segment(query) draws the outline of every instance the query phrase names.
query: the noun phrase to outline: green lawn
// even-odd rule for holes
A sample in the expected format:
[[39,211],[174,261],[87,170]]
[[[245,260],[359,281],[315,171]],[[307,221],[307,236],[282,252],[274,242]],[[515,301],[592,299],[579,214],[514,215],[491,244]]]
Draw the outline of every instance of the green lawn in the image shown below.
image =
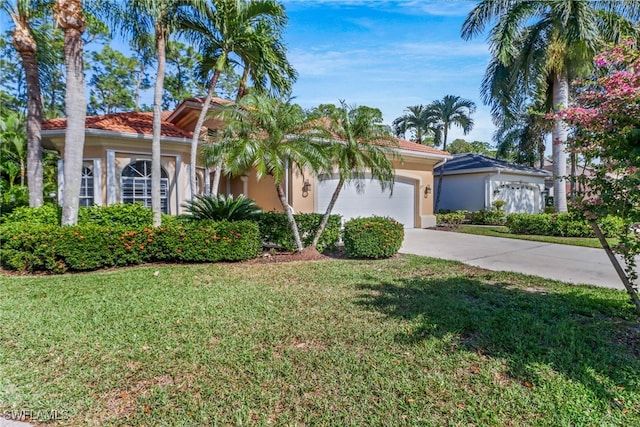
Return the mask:
[[640,331],[637,318],[624,292],[560,284],[524,275],[490,272],[453,262],[410,256],[380,261],[335,260],[303,263],[154,266],[95,273],[48,277],[0,277],[0,413],[10,410],[59,411],[65,425],[374,425],[640,425]]
[[[601,249],[602,247],[597,238],[563,237],[535,235],[525,235],[509,233],[509,229],[504,226],[488,226],[466,225],[462,225],[455,231],[461,233],[481,235],[534,241],[588,247]],[[608,239],[609,244],[613,246],[617,243],[617,239]]]

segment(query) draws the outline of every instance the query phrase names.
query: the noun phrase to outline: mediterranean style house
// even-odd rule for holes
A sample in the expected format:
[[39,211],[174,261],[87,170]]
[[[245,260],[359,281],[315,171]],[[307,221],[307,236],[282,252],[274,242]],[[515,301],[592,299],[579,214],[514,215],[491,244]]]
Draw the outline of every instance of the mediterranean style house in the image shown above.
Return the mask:
[[[125,112],[98,116],[87,116],[80,204],[85,206],[140,202],[147,206],[151,206],[151,166],[152,112]],[[448,153],[426,146],[398,139],[399,160],[393,159],[396,176],[393,192],[383,192],[376,180],[367,180],[363,193],[357,192],[354,186],[345,186],[333,210],[347,219],[360,216],[378,215],[393,217],[409,228],[423,228],[436,226],[433,211],[433,168],[450,157]],[[201,98],[185,99],[174,111],[163,113],[161,137],[161,165],[162,169],[161,188],[162,210],[168,214],[180,214],[184,212],[184,203],[191,198],[189,179],[191,163],[190,152],[191,139],[202,104]],[[324,212],[337,182],[336,176],[313,176],[306,171],[290,170],[283,183],[289,203],[296,213]],[[219,192],[236,196],[242,194],[252,199],[265,211],[282,209],[271,178],[258,180],[254,172],[250,171],[246,175],[221,177]],[[66,118],[43,121],[42,142],[44,147],[64,154]],[[197,165],[198,194],[209,192],[213,171]],[[203,125],[213,132],[224,125],[216,119],[208,119]],[[63,176],[64,158],[59,163],[59,201],[64,190]],[[221,99],[213,99],[211,110],[229,101]]]

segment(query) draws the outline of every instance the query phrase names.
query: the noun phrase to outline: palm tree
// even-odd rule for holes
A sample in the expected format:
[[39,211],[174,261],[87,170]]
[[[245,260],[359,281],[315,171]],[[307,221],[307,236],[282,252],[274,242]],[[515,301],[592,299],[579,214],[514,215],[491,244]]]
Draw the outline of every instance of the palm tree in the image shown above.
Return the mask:
[[250,93],[235,104],[223,107],[216,115],[224,120],[227,125],[224,135],[220,143],[205,147],[203,157],[210,163],[217,163],[221,158],[225,159],[223,166],[225,173],[236,174],[243,174],[251,169],[255,170],[258,180],[269,176],[273,179],[276,192],[289,223],[298,252],[304,249],[292,209],[288,203],[282,183],[289,166],[316,172],[326,165],[325,147],[311,140],[311,128],[302,108],[288,100],[282,101],[257,93]]
[[436,138],[435,144],[439,145],[440,141],[436,140],[441,135],[437,128],[437,123],[436,118],[429,106],[419,105],[410,106],[405,109],[406,114],[397,118],[393,122],[393,126],[396,136],[404,138],[407,131],[412,131],[414,136],[411,140],[423,145],[425,135],[432,135]]
[[499,125],[494,135],[494,140],[497,150],[497,157],[505,158],[514,161],[518,163],[527,164],[533,167],[536,159],[539,161],[539,167],[544,168],[545,138],[551,130],[548,119],[546,121],[544,110],[546,109],[543,104],[539,101],[522,112],[514,116],[508,115],[504,116],[500,116]]
[[166,63],[166,46],[172,33],[180,29],[189,15],[202,10],[194,6],[202,6],[201,2],[186,0],[132,0],[126,3],[125,8],[113,7],[110,18],[125,34],[129,34],[136,38],[147,37],[152,34],[155,41],[157,60],[156,78],[154,87],[153,120],[151,187],[151,202],[153,214],[153,224],[156,228],[161,225],[161,201],[160,197],[161,177],[161,149],[160,142],[161,136],[162,102]]
[[240,52],[243,65],[243,73],[239,83],[236,98],[236,102],[246,94],[249,75],[255,89],[259,91],[269,91],[272,96],[277,97],[288,96],[297,77],[297,73],[286,57],[287,49],[282,40],[281,26],[276,27],[265,21],[260,21],[254,28],[255,35],[253,39],[254,43],[248,45]]
[[[196,179],[197,150],[200,139],[200,130],[207,115],[219,76],[234,62],[232,55],[239,59],[247,73],[249,69],[266,69],[269,65],[263,64],[273,59],[273,55],[268,55],[274,50],[270,48],[270,42],[279,43],[282,28],[286,22],[286,15],[281,4],[273,0],[212,0],[201,16],[193,15],[185,24],[185,29],[190,32],[190,36],[201,44],[204,58],[202,67],[203,75],[213,70],[213,76],[210,81],[200,114],[195,126],[191,146],[190,184],[192,197],[197,194]],[[213,187],[216,193],[221,169],[217,167]],[[264,37],[266,27],[274,36],[271,40]],[[285,57],[285,63],[291,69]]]
[[[494,113],[502,110],[509,114],[527,99],[546,92],[549,87],[552,94],[552,109],[556,112],[568,106],[570,81],[589,72],[594,54],[598,52],[605,41],[614,42],[620,40],[621,36],[635,32],[633,23],[622,16],[637,16],[639,6],[630,1],[538,0],[482,0],[468,15],[462,27],[462,37],[468,40],[482,33],[487,25],[496,22],[490,33],[490,45],[493,58],[488,68],[481,88],[485,101],[492,105]],[[566,190],[565,186],[567,127],[563,120],[555,119],[552,134],[554,171],[554,209],[559,212],[567,212]]]
[[41,135],[41,125],[43,117],[43,104],[40,83],[40,76],[37,57],[38,45],[30,25],[30,21],[38,8],[29,0],[17,0],[14,4],[3,3],[2,7],[10,16],[14,25],[13,34],[13,44],[21,59],[22,65],[25,71],[27,96],[27,179],[29,190],[29,206],[38,208],[43,202],[43,177]]
[[325,228],[334,206],[345,183],[355,181],[357,189],[362,189],[366,171],[370,173],[372,179],[378,179],[383,190],[387,188],[392,190],[394,181],[394,169],[390,158],[395,140],[388,133],[382,122],[381,116],[375,114],[375,110],[367,108],[348,107],[345,102],[341,100],[341,107],[334,110],[328,117],[328,125],[319,128],[324,139],[333,141],[328,148],[327,153],[330,168],[336,170],[339,176],[338,183],[313,239],[311,246],[315,248]]
[[[438,124],[438,130],[441,135],[436,139],[442,141],[443,145],[443,151],[446,151],[448,138],[448,132],[454,124],[462,129],[464,134],[468,133],[472,130],[474,123],[471,116],[475,111],[476,107],[473,101],[452,95],[447,95],[441,100],[437,100],[431,103],[428,107],[431,113],[435,118]],[[440,170],[437,194],[435,201],[434,211],[437,211],[441,193],[443,175],[446,163],[441,166]]]
[[82,0],[57,0],[55,7],[56,22],[62,29],[64,33],[64,43],[66,78],[65,106],[67,118],[67,126],[65,136],[64,161],[64,189],[63,196],[62,225],[73,225],[77,223],[85,133],[85,121],[87,105],[85,96],[82,35],[86,27],[86,22],[83,15]]

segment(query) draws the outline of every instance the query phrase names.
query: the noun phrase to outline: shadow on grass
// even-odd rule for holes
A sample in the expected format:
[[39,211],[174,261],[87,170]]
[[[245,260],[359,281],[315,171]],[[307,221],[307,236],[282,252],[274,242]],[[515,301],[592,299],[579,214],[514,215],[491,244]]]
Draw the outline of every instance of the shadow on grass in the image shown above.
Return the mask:
[[595,292],[578,287],[563,293],[542,287],[515,285],[503,282],[493,283],[489,274],[486,279],[470,278],[462,276],[445,279],[430,277],[416,277],[399,279],[392,282],[361,285],[363,293],[360,303],[368,308],[377,310],[388,316],[407,320],[413,326],[396,337],[399,342],[411,344],[434,338],[455,337],[452,351],[470,351],[505,360],[511,377],[522,382],[543,382],[541,365],[581,383],[600,398],[611,398],[611,384],[629,389],[637,389],[640,369],[640,333],[632,327],[633,311],[618,300],[613,301],[600,298]]

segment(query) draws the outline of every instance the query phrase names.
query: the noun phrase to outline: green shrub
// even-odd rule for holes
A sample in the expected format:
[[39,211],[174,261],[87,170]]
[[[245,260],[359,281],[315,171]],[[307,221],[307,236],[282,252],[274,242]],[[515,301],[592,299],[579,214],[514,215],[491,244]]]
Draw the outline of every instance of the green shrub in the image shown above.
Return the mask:
[[233,196],[225,196],[223,193],[218,195],[199,195],[195,196],[194,200],[188,201],[185,206],[189,214],[189,218],[195,220],[213,220],[217,221],[226,220],[231,221],[250,220],[255,218],[262,212],[252,199],[248,199],[243,195],[239,195],[234,200]]
[[[587,221],[576,214],[570,213],[558,213],[550,214],[546,213],[528,214],[520,213],[518,214],[512,214],[507,217],[506,224],[511,233],[517,234],[538,235],[569,237],[595,237],[592,229]],[[620,218],[612,216],[608,216],[597,221],[606,237],[614,237],[624,226],[624,221]]]
[[151,260],[190,262],[238,261],[253,258],[257,256],[262,247],[259,237],[259,229],[257,223],[250,221],[222,222],[206,221],[167,227],[163,226],[156,229],[145,229],[145,235],[148,241],[147,250]]
[[593,230],[586,220],[570,213],[559,213],[550,215],[550,221],[551,229],[550,234],[554,236],[569,237],[594,237]]
[[[290,251],[296,250],[293,234],[289,226],[286,214],[274,212],[262,212],[257,218],[260,230],[260,234],[263,242],[272,244]],[[322,214],[295,214],[294,216],[298,225],[301,239],[304,246],[310,245],[322,219]],[[331,215],[324,231],[320,238],[316,249],[321,252],[333,248],[339,239],[341,219],[340,215]]]
[[0,229],[0,262],[4,268],[27,272],[44,271],[52,273],[62,273],[66,271],[80,271],[158,261],[179,262],[197,262],[236,261],[254,258],[261,249],[258,225],[252,222],[244,221],[231,223],[225,221],[187,224],[169,227],[132,229],[120,227],[106,227],[93,224],[68,227],[19,223],[3,225]]
[[353,219],[345,223],[343,240],[346,254],[352,258],[384,258],[389,257],[397,253],[404,239],[404,229],[402,224],[391,218],[372,216],[374,217],[359,218]]
[[450,227],[457,228],[466,218],[469,213],[468,211],[460,210],[461,211],[456,211],[444,213],[440,213],[436,214],[437,225]]
[[507,216],[506,225],[509,229],[511,233],[518,234],[541,235],[552,235],[551,233],[552,229],[550,219],[550,215],[541,213],[535,214],[515,213]]
[[143,206],[141,203],[118,203],[108,206],[97,206],[83,207],[79,209],[78,218],[78,224],[82,225],[87,224],[92,224],[111,227],[116,226],[124,226],[130,228],[138,228],[153,225],[153,214],[151,209]]
[[479,210],[481,211],[472,212],[470,216],[470,220],[472,224],[481,225],[502,225],[505,220],[505,213],[501,210]]
[[9,214],[5,215],[3,212],[2,219],[2,223],[8,224],[13,223],[45,224],[52,225],[56,225],[60,224],[61,214],[61,209],[51,205],[43,205],[43,206],[36,208],[25,206],[18,207]]

